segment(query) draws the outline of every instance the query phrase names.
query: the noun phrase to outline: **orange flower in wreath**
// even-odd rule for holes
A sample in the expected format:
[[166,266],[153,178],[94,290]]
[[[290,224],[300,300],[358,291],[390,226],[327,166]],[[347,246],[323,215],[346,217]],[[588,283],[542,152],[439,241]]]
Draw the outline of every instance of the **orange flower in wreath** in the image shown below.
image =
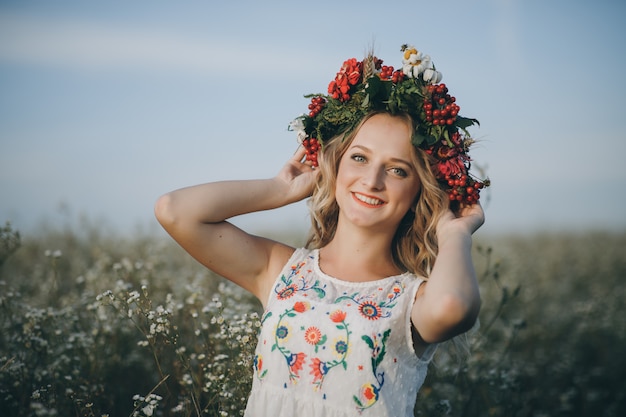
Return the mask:
[[337,74],[335,80],[331,81],[328,88],[328,92],[333,98],[338,99],[343,102],[348,101],[350,97],[349,93],[351,86],[358,84],[361,79],[362,71],[362,63],[353,58],[351,58],[343,63],[341,70]]

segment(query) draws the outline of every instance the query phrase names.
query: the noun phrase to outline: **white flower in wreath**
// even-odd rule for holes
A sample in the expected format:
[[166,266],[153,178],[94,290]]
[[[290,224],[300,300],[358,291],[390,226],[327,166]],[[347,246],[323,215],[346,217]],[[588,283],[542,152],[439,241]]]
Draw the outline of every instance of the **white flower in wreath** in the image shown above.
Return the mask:
[[307,136],[304,125],[303,119],[304,115],[295,119],[291,122],[289,126],[289,130],[296,132],[297,136],[298,143],[302,143]]
[[402,70],[404,74],[410,78],[417,78],[421,74],[427,69],[432,68],[432,64],[430,56],[424,54],[416,50],[413,46],[409,46],[408,48],[404,50],[403,59],[403,66]]
[[424,70],[423,74],[423,78],[425,82],[432,84],[438,84],[442,79],[442,73],[436,70],[435,70],[433,66],[432,68],[428,68]]

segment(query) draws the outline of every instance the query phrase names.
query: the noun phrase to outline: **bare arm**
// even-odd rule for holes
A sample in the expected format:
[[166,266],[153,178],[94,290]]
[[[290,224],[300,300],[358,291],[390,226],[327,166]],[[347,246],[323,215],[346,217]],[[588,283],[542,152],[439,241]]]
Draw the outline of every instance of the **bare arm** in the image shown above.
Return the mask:
[[225,220],[238,215],[276,208],[304,199],[311,194],[316,173],[311,167],[301,162],[305,150],[299,149],[283,168],[277,176],[270,179],[214,182],[185,188],[170,192],[159,198],[155,206],[155,215],[164,228],[188,253],[209,269],[241,286],[265,302],[273,280],[294,249],[274,241],[249,234]]
[[440,221],[437,228],[439,252],[428,281],[420,289],[412,310],[412,321],[422,340],[427,343],[442,342],[470,329],[475,322],[479,312],[481,303],[478,285],[471,255],[472,233],[484,223],[484,213],[479,203],[463,209],[457,218],[452,212],[446,213]]

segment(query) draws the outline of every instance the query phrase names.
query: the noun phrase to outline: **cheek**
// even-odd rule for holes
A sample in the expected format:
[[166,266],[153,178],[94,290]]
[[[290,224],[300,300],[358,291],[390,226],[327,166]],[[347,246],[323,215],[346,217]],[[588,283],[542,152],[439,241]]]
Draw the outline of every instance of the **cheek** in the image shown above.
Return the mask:
[[354,179],[354,173],[350,170],[349,164],[345,164],[341,163],[339,166],[336,178],[336,188],[339,188],[339,186],[346,186],[350,184]]
[[418,200],[420,194],[421,188],[421,184],[418,182],[414,183],[400,191],[406,198],[406,203],[408,208],[414,209]]

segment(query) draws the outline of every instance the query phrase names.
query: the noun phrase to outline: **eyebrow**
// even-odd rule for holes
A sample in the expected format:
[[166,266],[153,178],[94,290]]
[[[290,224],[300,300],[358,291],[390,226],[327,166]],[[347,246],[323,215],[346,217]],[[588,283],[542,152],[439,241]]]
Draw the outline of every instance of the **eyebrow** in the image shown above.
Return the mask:
[[[412,162],[407,161],[401,158],[397,158],[393,157],[389,159],[393,162],[404,164],[410,167],[414,167],[413,166]],[[358,148],[364,151],[369,153],[373,153],[373,151],[365,146],[361,145],[354,145],[350,148]]]

